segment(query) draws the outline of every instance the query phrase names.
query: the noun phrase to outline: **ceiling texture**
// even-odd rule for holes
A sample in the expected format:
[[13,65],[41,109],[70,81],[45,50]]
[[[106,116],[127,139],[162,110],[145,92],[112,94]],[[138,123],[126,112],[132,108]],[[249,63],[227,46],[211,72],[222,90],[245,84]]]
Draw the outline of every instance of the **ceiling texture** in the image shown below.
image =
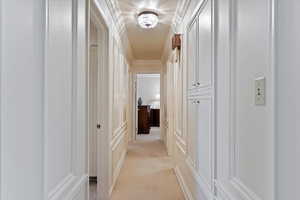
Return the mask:
[[[126,27],[129,40],[132,50],[134,58],[138,60],[156,60],[161,59],[164,47],[165,42],[171,26],[174,15],[176,11],[177,5],[181,0],[117,0],[121,10],[121,14],[124,19],[124,22]],[[138,25],[137,21],[137,17],[139,13],[146,10],[155,11],[159,16],[159,23],[155,28],[151,29],[143,29]]]

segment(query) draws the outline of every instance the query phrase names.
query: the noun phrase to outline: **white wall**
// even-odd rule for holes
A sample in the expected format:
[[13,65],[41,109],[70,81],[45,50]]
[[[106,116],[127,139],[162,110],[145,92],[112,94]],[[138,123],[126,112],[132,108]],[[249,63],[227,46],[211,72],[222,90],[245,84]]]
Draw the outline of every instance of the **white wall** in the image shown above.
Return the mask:
[[299,160],[300,150],[300,119],[299,121],[300,108],[299,104],[300,100],[299,88],[300,82],[299,75],[300,71],[299,69],[300,63],[299,59],[300,43],[299,37],[300,33],[299,21],[300,15],[299,11],[300,7],[300,2],[297,0],[282,0],[277,2],[276,27],[276,109],[276,133],[277,139],[276,153],[277,157],[276,164],[277,168],[276,173],[276,200],[291,199],[299,199],[300,159]]
[[160,98],[160,75],[158,74],[138,74],[137,77],[137,101],[141,96],[143,103],[143,105],[152,105],[156,107],[154,108],[159,108]]
[[160,60],[134,60],[130,66],[130,72],[135,73],[160,73],[162,69],[162,64]]
[[[227,32],[227,24],[221,24],[219,29],[223,38],[219,38],[222,45],[228,42],[230,54],[222,52],[221,56],[229,56],[229,67],[226,70],[229,76],[225,82],[230,84],[228,92],[229,92],[229,113],[225,113],[230,117],[229,128],[229,134],[218,145],[219,152],[229,148],[232,149],[228,154],[229,170],[226,175],[222,174],[218,179],[220,184],[219,191],[228,183],[233,189],[230,193],[228,187],[225,192],[243,199],[249,198],[270,200],[274,199],[274,132],[273,128],[274,124],[273,117],[274,112],[273,105],[273,77],[274,75],[272,59],[272,37],[273,33],[272,22],[272,1],[268,0],[247,1],[239,0],[233,5],[223,3],[219,11],[221,13],[231,9],[232,17],[228,23],[230,38],[225,37],[222,28]],[[266,104],[262,106],[254,103],[255,95],[255,79],[261,77],[266,77]],[[226,93],[223,97],[219,95],[218,101],[228,101]],[[220,131],[217,135],[223,134],[221,129],[225,122],[220,118]],[[222,107],[219,113],[217,110],[217,115],[223,115],[225,110]],[[221,70],[224,62],[219,62],[217,68]],[[228,176],[227,183],[221,180]],[[222,170],[222,162],[218,166],[219,170]],[[221,159],[225,155],[221,153],[218,157]],[[226,63],[224,67],[228,66]]]
[[24,3],[17,1],[6,0],[1,2],[1,148],[1,199],[11,200],[24,199],[38,200],[45,199],[86,199],[86,185],[87,181],[86,154],[85,97],[85,51],[86,39],[86,2],[82,0],[75,2],[70,0],[42,1],[29,0]]
[[0,92],[1,104],[0,111],[1,157],[0,165],[1,171],[1,176],[0,199],[12,200],[23,199],[27,199],[38,200],[43,199],[43,151],[44,147],[43,124],[43,106],[44,102],[43,97],[44,82],[43,78],[44,74],[44,47],[45,25],[44,16],[45,2],[38,0],[31,0],[21,3],[17,0],[2,0],[0,3],[0,27],[1,44],[0,57]]
[[114,186],[119,175],[127,151],[128,131],[127,127],[128,125],[127,113],[128,111],[128,70],[128,66],[118,40],[113,36],[111,39],[111,44],[112,58],[114,58],[111,63],[111,69],[112,69],[110,73],[112,90],[112,101],[109,106],[112,106],[112,116],[111,120],[112,124],[110,135],[110,153],[111,157],[110,164],[111,173],[110,182],[110,192],[112,192]]
[[[273,0],[242,0],[226,1],[210,0],[192,1],[179,7],[179,16],[176,22],[177,26],[173,29],[183,33],[182,42],[182,68],[183,80],[187,79],[190,65],[195,57],[190,54],[191,50],[201,51],[200,60],[197,66],[201,72],[198,79],[203,81],[198,88],[192,87],[194,76],[183,82],[183,96],[189,100],[200,100],[198,106],[188,106],[189,102],[183,101],[183,121],[182,136],[179,131],[174,131],[174,157],[176,161],[176,172],[187,198],[192,199],[256,199],[273,200],[275,191],[274,184],[274,159],[275,155],[274,140],[274,84],[274,70],[272,53],[274,28],[272,19],[273,11]],[[191,39],[190,43],[198,48],[187,46],[187,29],[197,11],[204,2],[211,2],[212,8],[211,13],[208,9],[199,22],[199,28],[195,38]],[[259,77],[266,77],[266,104],[262,106],[254,105],[254,80]],[[212,37],[212,58],[203,48],[210,49],[209,45],[210,39],[202,41],[204,37]],[[168,53],[162,57],[172,62],[172,53],[170,47]],[[209,17],[210,13],[212,18],[212,35],[205,34],[210,30]],[[209,62],[204,61],[211,61],[211,71],[203,71],[203,66],[208,66]],[[190,133],[193,127],[200,128],[197,134]],[[179,116],[176,105],[174,118],[166,119],[170,121]],[[199,114],[196,120],[193,112],[199,107]],[[195,70],[190,76],[200,72]],[[176,66],[172,67],[176,72]],[[173,89],[167,86],[167,90]],[[201,43],[197,43],[200,39]]]
[[[48,2],[48,25],[46,47],[45,91],[45,139],[46,143],[45,148],[45,170],[47,174],[45,178],[45,191],[48,198],[56,199],[65,198],[69,196],[84,196],[87,182],[87,174],[86,163],[87,155],[86,146],[87,142],[86,125],[86,56],[86,18],[82,17],[86,14],[86,1],[78,1],[76,5],[70,0],[63,1],[54,1]],[[72,39],[77,38],[77,40]]]

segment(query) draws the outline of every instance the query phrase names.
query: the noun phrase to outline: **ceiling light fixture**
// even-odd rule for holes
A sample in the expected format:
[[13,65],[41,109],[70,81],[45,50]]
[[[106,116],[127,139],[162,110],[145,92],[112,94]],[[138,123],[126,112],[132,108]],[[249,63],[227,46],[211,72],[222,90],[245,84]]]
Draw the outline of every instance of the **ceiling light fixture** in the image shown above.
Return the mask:
[[150,11],[145,11],[141,12],[138,16],[138,23],[141,27],[145,29],[149,29],[153,28],[157,25],[159,20],[158,18],[158,14],[154,12]]

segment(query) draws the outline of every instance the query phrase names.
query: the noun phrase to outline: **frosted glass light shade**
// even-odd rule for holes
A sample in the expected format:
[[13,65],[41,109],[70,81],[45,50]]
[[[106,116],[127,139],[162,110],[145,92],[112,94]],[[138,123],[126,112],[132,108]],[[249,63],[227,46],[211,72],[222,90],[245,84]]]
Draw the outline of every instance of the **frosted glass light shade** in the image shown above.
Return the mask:
[[145,29],[149,29],[153,28],[157,25],[159,20],[158,18],[158,14],[154,12],[150,11],[143,11],[145,12],[141,12],[138,16],[138,23],[140,26],[141,27]]

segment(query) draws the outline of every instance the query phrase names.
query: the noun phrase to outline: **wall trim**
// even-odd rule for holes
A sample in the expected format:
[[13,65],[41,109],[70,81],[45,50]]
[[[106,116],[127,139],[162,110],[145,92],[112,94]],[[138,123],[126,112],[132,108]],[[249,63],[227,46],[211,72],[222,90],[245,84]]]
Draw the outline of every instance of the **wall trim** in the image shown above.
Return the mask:
[[197,172],[193,165],[192,160],[189,158],[187,158],[185,162],[189,169],[192,174],[193,177],[200,187],[200,193],[206,197],[206,199],[211,199],[215,196],[214,195],[212,192],[211,188],[213,185],[213,183],[209,184],[210,180],[206,180],[206,178],[205,178]]
[[224,185],[224,184],[217,180],[215,180],[215,183],[216,191],[218,195],[216,199],[225,200],[230,200],[234,199],[230,192],[228,192],[225,186]]
[[51,190],[47,195],[47,199],[49,200],[53,200],[61,198],[68,189],[71,188],[76,180],[76,177],[72,174],[68,174],[61,182],[56,185],[56,187]]
[[177,165],[174,169],[175,173],[176,176],[180,186],[183,192],[185,199],[186,200],[195,200],[192,195],[192,194],[187,185],[180,170],[178,166]]
[[78,181],[70,191],[69,195],[67,195],[66,199],[74,199],[79,193],[80,195],[80,191],[82,190],[79,190],[84,188],[84,184],[88,184],[88,176],[87,174],[80,177]]
[[178,149],[180,150],[183,155],[186,155],[186,149],[185,151],[184,146],[183,148],[177,140],[176,142],[175,142]]
[[192,0],[183,0],[179,3],[178,3],[175,14],[172,21],[172,29],[175,33],[179,31],[177,29],[179,25],[180,24],[181,24],[186,14],[190,4]]
[[124,124],[114,132],[114,136],[111,142],[110,141],[110,145],[113,152],[124,137],[126,132],[127,124],[127,122],[124,122],[126,123],[122,123]]
[[160,65],[161,67],[162,63],[161,60],[133,60],[132,64],[135,65],[146,65],[144,64],[151,65]]
[[244,184],[243,184],[241,180],[236,178],[234,178],[230,181],[233,187],[247,200],[262,200],[262,198],[261,198]]
[[119,176],[124,163],[127,152],[126,150],[125,150],[122,155],[118,163],[116,168],[113,173],[113,182],[109,191],[109,192],[110,197],[112,193],[115,186],[117,180]]

